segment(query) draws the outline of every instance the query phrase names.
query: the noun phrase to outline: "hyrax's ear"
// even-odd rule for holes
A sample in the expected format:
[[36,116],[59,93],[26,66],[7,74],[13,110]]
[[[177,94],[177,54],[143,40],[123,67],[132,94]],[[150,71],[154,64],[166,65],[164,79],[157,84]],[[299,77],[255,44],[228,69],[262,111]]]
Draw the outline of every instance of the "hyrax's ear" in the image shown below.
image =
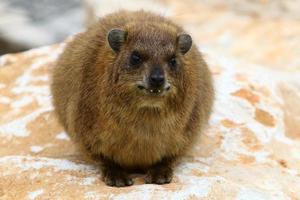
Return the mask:
[[117,29],[114,29],[110,30],[107,37],[110,47],[116,52],[118,52],[120,49],[122,45],[125,41],[126,40],[127,32],[123,31],[125,30]]
[[179,51],[183,54],[187,53],[190,49],[192,45],[192,39],[190,35],[189,34],[181,33],[183,34],[179,34],[177,38],[177,42]]

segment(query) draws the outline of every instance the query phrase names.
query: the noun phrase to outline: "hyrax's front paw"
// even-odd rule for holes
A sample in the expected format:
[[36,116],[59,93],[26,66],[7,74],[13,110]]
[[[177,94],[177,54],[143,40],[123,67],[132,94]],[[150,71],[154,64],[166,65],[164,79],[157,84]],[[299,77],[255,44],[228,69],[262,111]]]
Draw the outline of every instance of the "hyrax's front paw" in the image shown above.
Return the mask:
[[149,170],[145,179],[145,182],[148,184],[152,183],[157,184],[166,184],[171,182],[173,176],[173,172],[172,168],[168,167],[164,167],[160,166],[162,167],[157,167]]
[[133,181],[126,172],[122,171],[122,169],[108,169],[103,172],[103,179],[106,184],[110,186],[122,187],[129,186],[133,184]]

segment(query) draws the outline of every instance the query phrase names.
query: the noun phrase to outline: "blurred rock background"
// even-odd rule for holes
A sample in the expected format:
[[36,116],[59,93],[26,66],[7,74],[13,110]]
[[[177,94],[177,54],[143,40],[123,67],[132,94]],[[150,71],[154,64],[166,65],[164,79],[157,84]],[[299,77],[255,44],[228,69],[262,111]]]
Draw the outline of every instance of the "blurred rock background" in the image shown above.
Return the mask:
[[63,41],[66,37],[83,29],[83,9],[80,0],[4,0],[0,0],[0,54],[12,53],[29,49],[39,46],[47,45]]
[[[83,30],[84,28],[95,20],[95,16],[99,16],[116,10],[116,8],[122,8],[134,10],[141,8],[150,10],[168,15],[170,11],[176,4],[180,4],[181,1],[171,0],[126,0],[128,1],[115,0],[111,1],[107,0],[40,0],[1,0],[0,5],[0,54],[16,52],[30,49],[34,47],[46,45],[63,41],[67,36]],[[271,18],[300,20],[300,0],[206,0],[194,0],[192,1],[185,1],[184,4],[192,8],[194,4],[200,4],[208,8],[228,10],[241,16],[249,16],[255,18]],[[183,15],[180,11],[177,14]],[[192,19],[184,19],[187,21]]]

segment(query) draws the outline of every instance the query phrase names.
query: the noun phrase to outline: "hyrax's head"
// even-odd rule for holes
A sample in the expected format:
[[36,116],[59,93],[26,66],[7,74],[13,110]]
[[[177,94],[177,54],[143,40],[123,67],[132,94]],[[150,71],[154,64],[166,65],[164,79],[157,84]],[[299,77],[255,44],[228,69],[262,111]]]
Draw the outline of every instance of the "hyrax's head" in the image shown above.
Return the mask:
[[116,28],[109,31],[107,35],[107,40],[110,47],[116,56],[114,64],[116,70],[115,74],[118,90],[122,90],[124,97],[129,95],[134,96],[136,100],[140,100],[140,105],[145,106],[159,106],[159,102],[168,97],[176,96],[182,89],[183,81],[183,72],[185,69],[184,63],[184,58],[191,48],[192,44],[192,40],[191,36],[183,32],[173,25],[167,24],[152,23],[142,24],[135,24],[129,25],[124,28]]

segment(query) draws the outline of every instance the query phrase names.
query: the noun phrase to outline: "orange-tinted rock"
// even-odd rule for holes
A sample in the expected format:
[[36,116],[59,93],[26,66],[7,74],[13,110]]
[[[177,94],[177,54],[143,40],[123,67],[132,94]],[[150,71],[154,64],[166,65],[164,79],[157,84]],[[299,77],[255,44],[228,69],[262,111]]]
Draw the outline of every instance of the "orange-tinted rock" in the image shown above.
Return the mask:
[[287,136],[293,139],[300,139],[300,96],[296,89],[288,86],[286,85],[280,85],[280,89],[283,96],[284,104],[283,103],[284,119],[285,127]]
[[240,129],[242,134],[242,139],[243,137],[242,141],[245,146],[247,146],[250,151],[257,151],[262,149],[263,147],[262,145],[254,133],[254,132],[249,129],[245,127],[241,127]]
[[255,94],[251,91],[248,89],[241,89],[233,93],[232,94],[232,95],[246,100],[250,103],[254,105],[255,104],[259,102],[259,96]]
[[255,160],[256,162],[255,157],[251,156],[247,156],[247,155],[240,154],[238,157],[239,161],[237,162],[240,162],[242,164],[250,164],[255,162]]
[[229,128],[233,128],[238,126],[239,124],[236,123],[228,119],[225,119],[221,121],[221,123],[224,127]]
[[275,121],[273,116],[268,112],[258,108],[256,108],[255,113],[255,120],[256,120],[262,124],[266,126],[274,127],[273,126],[275,125]]

